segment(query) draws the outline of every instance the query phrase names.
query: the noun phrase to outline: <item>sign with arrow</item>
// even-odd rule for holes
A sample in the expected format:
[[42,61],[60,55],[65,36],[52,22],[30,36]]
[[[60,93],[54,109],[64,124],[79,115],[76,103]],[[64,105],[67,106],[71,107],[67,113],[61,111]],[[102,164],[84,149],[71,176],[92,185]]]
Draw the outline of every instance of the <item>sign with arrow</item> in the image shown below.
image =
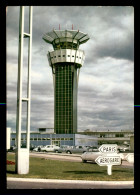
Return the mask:
[[120,155],[117,154],[117,150],[118,146],[115,144],[103,144],[103,145],[99,147],[99,151],[104,154],[102,156],[98,156],[95,160],[96,163],[100,166],[107,166],[107,171],[108,175],[112,175],[112,166],[115,165],[119,165],[121,164],[121,160]]
[[127,153],[126,160],[130,163],[134,163],[134,153],[129,153],[128,155]]
[[98,156],[95,160],[96,163],[101,166],[114,165],[120,165],[121,163],[121,159],[119,155],[117,156],[108,156],[104,155],[102,156]]
[[119,147],[115,144],[104,144],[99,147],[99,151],[103,153],[117,153],[117,148]]

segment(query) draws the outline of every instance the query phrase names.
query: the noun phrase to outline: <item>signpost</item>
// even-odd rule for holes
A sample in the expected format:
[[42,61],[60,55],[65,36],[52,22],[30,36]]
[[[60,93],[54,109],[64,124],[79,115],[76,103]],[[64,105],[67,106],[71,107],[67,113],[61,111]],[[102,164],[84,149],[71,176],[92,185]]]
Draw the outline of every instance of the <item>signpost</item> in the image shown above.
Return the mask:
[[107,171],[108,175],[112,175],[112,166],[115,165],[120,165],[121,163],[121,159],[119,155],[117,153],[117,145],[115,144],[103,144],[103,145],[99,147],[99,151],[104,154],[102,156],[98,156],[95,160],[96,163],[100,166],[107,166]]
[[98,156],[95,161],[99,166],[107,166],[107,171],[108,175],[111,175],[112,173],[112,165],[120,165],[121,163],[121,159],[119,155],[114,155],[110,156],[105,155],[101,156]]

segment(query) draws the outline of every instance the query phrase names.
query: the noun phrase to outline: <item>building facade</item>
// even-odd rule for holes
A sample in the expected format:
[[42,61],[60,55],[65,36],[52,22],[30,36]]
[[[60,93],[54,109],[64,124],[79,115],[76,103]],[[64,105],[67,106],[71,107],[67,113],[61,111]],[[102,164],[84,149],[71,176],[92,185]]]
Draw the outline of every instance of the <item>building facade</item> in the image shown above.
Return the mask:
[[[65,145],[73,146],[76,145],[91,146],[95,146],[105,144],[116,144],[120,145],[125,143],[126,142],[131,145],[130,139],[131,141],[132,137],[134,140],[134,132],[133,130],[121,131],[110,131],[102,132],[104,131],[86,132],[80,132],[76,134],[63,134],[47,133],[47,129],[46,131],[30,132],[30,144],[36,146],[41,145],[45,146],[46,145],[56,145],[60,146]],[[10,139],[10,145],[13,146],[16,144],[16,132],[11,132]],[[24,143],[26,143],[26,134],[24,133],[22,133],[21,138],[21,142],[24,146]],[[134,142],[133,140],[133,144],[134,146]]]
[[92,137],[93,135],[98,142],[98,145],[107,144],[118,144],[118,145],[122,144],[126,142],[130,144],[130,139],[133,135],[134,137],[134,130],[125,130],[115,131],[111,130],[105,131],[97,130],[99,131],[89,131],[79,132],[80,134],[87,135],[91,136]]
[[89,38],[88,35],[76,30],[54,30],[51,32],[47,33],[43,36],[43,40],[50,44],[52,44],[54,51],[48,52],[48,57],[49,65],[51,66],[52,70],[54,86],[54,132],[57,134],[72,134],[77,133],[77,92],[79,72],[84,62],[85,56],[84,51],[80,50],[79,48],[80,44],[87,42]]
[[[60,146],[65,145],[69,145],[71,146],[75,145],[75,135],[73,134],[52,134],[36,132],[31,132],[30,135],[30,145],[36,146],[43,145],[43,146],[48,145],[56,145]],[[16,143],[16,133],[12,133],[11,136],[11,146],[14,146]],[[24,133],[22,133],[21,138],[21,143],[23,146],[25,142],[26,144],[26,134]]]

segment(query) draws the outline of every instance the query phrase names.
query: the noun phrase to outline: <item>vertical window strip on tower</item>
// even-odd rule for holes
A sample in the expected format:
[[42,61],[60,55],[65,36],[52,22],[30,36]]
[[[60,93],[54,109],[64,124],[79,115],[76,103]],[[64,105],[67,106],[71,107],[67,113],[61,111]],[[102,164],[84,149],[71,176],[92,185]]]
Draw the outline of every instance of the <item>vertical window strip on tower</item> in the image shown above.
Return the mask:
[[[69,90],[70,85],[69,80],[70,82],[69,78],[70,70],[70,65],[68,65],[67,78],[67,83],[68,87],[67,88],[68,92],[67,103],[67,107],[69,111],[69,97],[70,97]],[[69,126],[69,112],[68,110],[67,113],[67,125],[68,123],[67,127],[68,131],[70,127]]]
[[62,133],[72,132],[73,122],[72,124],[73,111],[72,104],[73,98],[73,94],[72,92],[73,88],[72,83],[72,73],[73,65],[65,65],[63,68],[60,64],[60,66],[56,66],[56,97],[55,95],[56,101],[56,118],[55,120],[57,132]]
[[71,76],[72,83],[71,84],[71,98],[72,96],[71,101],[72,115],[71,120],[71,124],[72,130],[71,128],[71,132],[72,134],[74,130],[73,127],[74,129],[73,124],[73,86],[74,82],[73,84],[74,80],[74,65],[72,65]]
[[66,71],[66,67],[67,67],[65,64],[64,69],[64,114],[65,112],[64,119],[64,131],[65,133],[67,128],[66,127],[66,81],[67,83],[66,78],[67,78]]

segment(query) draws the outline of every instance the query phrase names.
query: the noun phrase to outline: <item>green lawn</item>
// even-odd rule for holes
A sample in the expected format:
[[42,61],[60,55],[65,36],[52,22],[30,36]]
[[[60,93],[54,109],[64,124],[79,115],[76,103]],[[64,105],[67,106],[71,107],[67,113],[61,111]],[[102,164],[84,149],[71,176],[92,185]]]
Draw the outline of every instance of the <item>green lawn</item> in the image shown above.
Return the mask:
[[[133,169],[126,168],[122,168],[118,166],[113,166],[112,170],[112,174],[111,176],[107,175],[107,166],[103,167],[96,164],[77,162],[71,162],[65,161],[53,160],[41,158],[30,157],[30,173],[25,175],[21,175],[15,174],[15,165],[7,165],[7,177],[35,178],[52,179],[76,180],[82,180],[103,181],[132,181],[134,180]],[[11,154],[7,154],[7,160],[10,160],[15,162],[15,155]]]

